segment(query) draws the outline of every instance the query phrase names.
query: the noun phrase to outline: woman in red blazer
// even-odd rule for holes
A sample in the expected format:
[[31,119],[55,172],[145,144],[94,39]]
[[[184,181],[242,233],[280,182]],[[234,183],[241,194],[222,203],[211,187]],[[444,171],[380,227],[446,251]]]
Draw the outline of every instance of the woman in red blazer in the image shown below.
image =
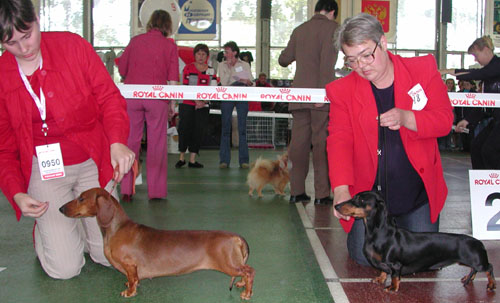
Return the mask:
[[[326,86],[327,95],[331,103],[327,145],[330,181],[334,192],[334,204],[342,203],[360,191],[380,189],[387,202],[390,214],[394,216],[397,225],[413,231],[437,231],[439,214],[444,204],[447,194],[436,138],[449,133],[453,120],[452,109],[445,86],[432,56],[405,58],[394,55],[387,50],[387,40],[377,19],[367,14],[361,14],[346,20],[339,30],[336,43],[344,51],[346,64],[355,72]],[[334,215],[339,218],[344,230],[349,233],[347,243],[350,256],[359,263],[369,265],[362,251],[364,240],[364,226],[362,221],[343,216],[334,210]]]
[[[58,209],[65,203],[75,198],[82,192],[93,187],[101,187],[111,190],[114,180],[118,183],[129,170],[134,160],[134,154],[126,145],[129,129],[126,103],[102,62],[90,44],[80,36],[66,32],[40,32],[39,20],[31,0],[1,0],[0,5],[0,40],[5,51],[0,58],[0,188],[15,210],[18,221],[22,216],[34,218],[36,224],[33,231],[35,251],[42,267],[49,276],[58,279],[68,279],[79,274],[85,263],[84,246],[94,262],[110,266],[103,252],[103,239],[96,218],[71,219],[64,216]],[[65,169],[54,170],[55,165]]]

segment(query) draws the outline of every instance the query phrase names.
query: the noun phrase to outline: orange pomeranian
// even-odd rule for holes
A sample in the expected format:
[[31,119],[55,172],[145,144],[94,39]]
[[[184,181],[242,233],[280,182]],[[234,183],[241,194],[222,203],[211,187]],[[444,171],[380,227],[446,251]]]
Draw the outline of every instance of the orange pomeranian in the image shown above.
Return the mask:
[[252,196],[255,189],[260,197],[262,197],[262,188],[267,184],[272,184],[276,194],[284,195],[284,189],[289,182],[288,161],[288,153],[284,153],[283,155],[278,156],[278,159],[273,161],[268,159],[263,159],[260,157],[256,160],[247,176],[247,183],[249,187],[249,195]]

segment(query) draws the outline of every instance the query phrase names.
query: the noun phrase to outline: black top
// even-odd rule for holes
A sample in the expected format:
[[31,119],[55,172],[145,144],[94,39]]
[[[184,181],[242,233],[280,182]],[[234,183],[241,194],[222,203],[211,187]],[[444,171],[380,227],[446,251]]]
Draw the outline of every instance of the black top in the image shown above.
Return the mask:
[[[428,202],[428,198],[425,189],[423,181],[411,164],[404,149],[399,130],[394,131],[386,127],[379,127],[379,147],[381,154],[379,157],[377,174],[373,189],[376,190],[380,178],[381,191],[386,200],[389,213],[394,216],[402,215],[406,214]],[[394,94],[394,86],[382,89],[378,89],[372,83],[372,90],[374,94],[377,106],[378,112],[383,113],[395,107]]]

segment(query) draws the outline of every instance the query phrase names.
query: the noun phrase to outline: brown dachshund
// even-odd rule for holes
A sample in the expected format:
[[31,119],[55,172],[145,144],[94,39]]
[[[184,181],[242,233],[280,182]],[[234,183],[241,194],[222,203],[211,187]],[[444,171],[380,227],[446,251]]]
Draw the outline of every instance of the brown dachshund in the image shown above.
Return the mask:
[[103,189],[99,188],[93,188],[82,193],[78,198],[63,205],[59,210],[66,216],[75,218],[97,216],[97,221],[104,238],[104,253],[111,264],[118,270],[127,276],[127,289],[120,293],[125,297],[131,297],[137,294],[136,289],[141,279],[162,276],[186,274],[198,270],[207,269],[220,271],[232,277],[230,287],[230,291],[236,277],[241,277],[240,281],[236,283],[236,287],[245,287],[240,297],[245,300],[249,300],[252,295],[252,288],[255,272],[253,268],[246,264],[249,254],[249,248],[245,239],[238,235],[223,231],[200,231],[181,230],[173,231],[159,230],[131,221],[116,199]]

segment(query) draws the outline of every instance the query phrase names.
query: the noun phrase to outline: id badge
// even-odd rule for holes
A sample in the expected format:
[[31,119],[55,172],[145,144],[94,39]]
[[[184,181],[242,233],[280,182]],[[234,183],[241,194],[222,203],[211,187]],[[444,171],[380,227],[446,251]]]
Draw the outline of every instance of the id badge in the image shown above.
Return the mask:
[[412,110],[418,111],[423,109],[426,105],[428,100],[426,95],[421,85],[417,83],[408,93],[411,97],[413,99]]
[[196,74],[190,74],[189,76],[188,85],[198,85],[198,75]]
[[53,144],[35,146],[41,178],[42,181],[65,177],[64,167],[60,145],[58,142]]

